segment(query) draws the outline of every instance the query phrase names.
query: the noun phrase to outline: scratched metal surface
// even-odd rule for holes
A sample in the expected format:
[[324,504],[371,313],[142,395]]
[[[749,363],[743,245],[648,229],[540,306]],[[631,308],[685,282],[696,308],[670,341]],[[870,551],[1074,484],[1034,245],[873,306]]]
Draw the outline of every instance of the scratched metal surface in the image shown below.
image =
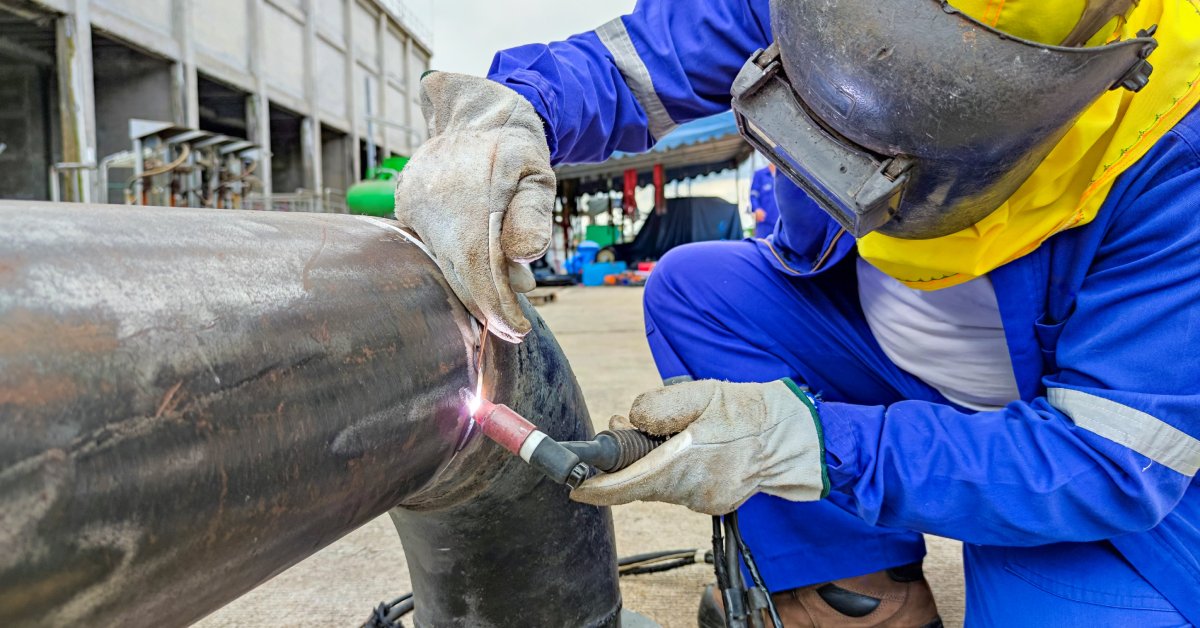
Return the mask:
[[[0,202],[0,625],[182,625],[192,622],[408,498],[428,509],[460,502],[487,488],[493,478],[456,471],[495,454],[474,438],[456,456],[465,428],[457,391],[471,384],[471,325],[426,255],[386,223],[347,216]],[[606,510],[572,515],[611,554],[611,527]],[[592,598],[600,614],[609,613],[616,594]],[[529,367],[518,354],[508,368]],[[492,594],[514,594],[498,585]]]

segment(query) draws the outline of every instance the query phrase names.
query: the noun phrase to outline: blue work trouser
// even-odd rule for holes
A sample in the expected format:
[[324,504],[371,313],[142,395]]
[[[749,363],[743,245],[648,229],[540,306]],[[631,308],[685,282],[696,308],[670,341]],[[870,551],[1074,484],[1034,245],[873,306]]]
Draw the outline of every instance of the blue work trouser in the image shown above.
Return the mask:
[[[830,401],[882,405],[910,399],[949,403],[939,392],[892,363],[874,340],[860,308],[854,264],[850,260],[814,277],[790,277],[772,268],[752,241],[696,243],[672,250],[657,266],[645,290],[645,318],[648,341],[661,377],[763,382],[790,376]],[[1015,557],[1040,556],[1040,550],[973,547],[967,549],[968,622],[977,625],[1071,625],[1070,619],[1087,617],[1115,621],[1104,625],[1184,625],[1182,618],[1106,543],[1049,545],[1087,566],[1086,570],[1060,568],[1058,576],[1040,579],[1021,571]],[[863,574],[918,561],[926,554],[922,536],[917,532],[871,526],[853,514],[853,498],[836,491],[822,502],[796,503],[763,494],[752,497],[739,511],[743,532],[771,590],[778,591]],[[1071,590],[1111,590],[1113,582],[1122,582],[1129,595],[1068,595]]]

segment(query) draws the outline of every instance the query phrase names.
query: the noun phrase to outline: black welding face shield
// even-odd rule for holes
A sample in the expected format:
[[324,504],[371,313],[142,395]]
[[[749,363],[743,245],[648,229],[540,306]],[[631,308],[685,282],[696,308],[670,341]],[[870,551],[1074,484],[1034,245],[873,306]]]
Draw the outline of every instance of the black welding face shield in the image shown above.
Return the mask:
[[1046,45],[1014,37],[979,23],[940,0],[771,0],[774,45],[749,60],[733,85],[733,106],[742,135],[856,237],[875,231],[905,239],[926,239],[951,234],[978,222],[996,209],[1020,187],[1083,112],[1107,90],[1121,88],[1137,91],[1147,83],[1152,68],[1145,59],[1156,46],[1152,31],[1131,39],[1097,47],[1071,48]]

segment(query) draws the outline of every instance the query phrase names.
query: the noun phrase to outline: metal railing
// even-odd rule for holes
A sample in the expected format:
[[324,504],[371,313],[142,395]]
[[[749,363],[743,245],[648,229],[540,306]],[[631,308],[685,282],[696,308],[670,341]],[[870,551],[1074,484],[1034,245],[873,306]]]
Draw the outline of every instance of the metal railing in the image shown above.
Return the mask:
[[[76,202],[90,202],[92,190],[90,189],[91,183],[89,179],[90,173],[96,169],[96,164],[80,162],[59,162],[51,165],[49,169],[48,180],[49,194],[51,202],[58,202],[64,200]],[[65,177],[67,185],[68,197],[64,199],[62,185],[64,175],[70,175]]]
[[256,194],[246,196],[243,200],[242,205],[243,209],[265,211],[295,212],[312,213],[348,213],[345,192],[327,187],[321,193],[305,190],[300,190],[294,193],[284,194],[274,194],[267,196]]

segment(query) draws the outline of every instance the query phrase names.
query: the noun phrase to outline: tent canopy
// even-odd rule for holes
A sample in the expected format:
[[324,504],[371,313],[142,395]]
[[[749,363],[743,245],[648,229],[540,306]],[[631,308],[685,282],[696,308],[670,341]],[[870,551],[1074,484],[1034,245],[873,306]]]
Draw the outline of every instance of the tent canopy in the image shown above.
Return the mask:
[[701,176],[735,168],[752,154],[752,148],[740,137],[732,111],[685,123],[658,142],[650,151],[638,154],[619,152],[603,163],[564,165],[555,169],[560,181],[575,179],[579,181],[578,193],[583,194],[601,192],[609,189],[622,190],[622,175],[626,170],[633,169],[639,172],[639,185],[652,185],[652,169],[657,164],[663,164],[667,182]]
[[665,213],[651,212],[632,242],[613,246],[617,260],[633,263],[648,260],[657,260],[674,247],[689,243],[714,240],[737,240],[743,237],[741,218],[737,206],[722,199],[713,197],[684,197],[667,199],[667,207]]

